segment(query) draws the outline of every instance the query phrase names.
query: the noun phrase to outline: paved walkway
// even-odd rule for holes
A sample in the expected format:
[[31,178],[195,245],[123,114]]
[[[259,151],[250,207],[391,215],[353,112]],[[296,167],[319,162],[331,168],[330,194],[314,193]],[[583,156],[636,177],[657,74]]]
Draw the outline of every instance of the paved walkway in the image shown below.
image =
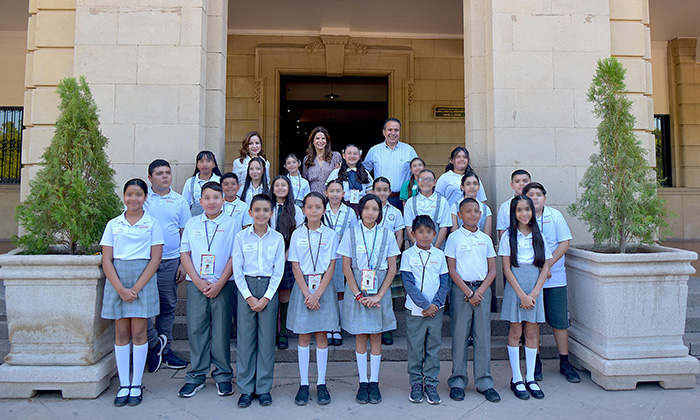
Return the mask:
[[[496,404],[488,402],[469,385],[465,400],[461,402],[450,401],[446,383],[451,367],[450,362],[443,362],[439,389],[442,399],[441,405],[415,404],[408,401],[406,362],[387,362],[382,364],[380,379],[383,402],[377,405],[358,405],[354,400],[357,384],[355,363],[347,362],[328,363],[328,386],[332,396],[332,404],[322,407],[312,400],[307,407],[296,407],[293,401],[298,385],[297,364],[277,363],[272,407],[261,407],[255,400],[250,408],[242,409],[235,407],[239,393],[229,397],[217,397],[214,383],[208,379],[207,386],[191,399],[178,398],[176,394],[183,382],[185,371],[162,369],[154,374],[145,374],[144,381],[146,387],[143,404],[137,407],[116,408],[112,404],[118,382],[114,377],[110,387],[96,400],[62,400],[57,393],[40,394],[30,400],[0,400],[0,417],[7,420],[76,419],[132,419],[136,420],[157,419],[286,419],[346,419],[367,417],[384,420],[395,419],[409,420],[416,419],[465,419],[512,420],[516,418],[527,419],[568,419],[623,420],[650,419],[697,420],[700,416],[700,387],[687,390],[665,390],[656,384],[640,384],[636,390],[612,392],[605,391],[592,382],[587,372],[581,372],[582,383],[569,385],[559,373],[557,360],[544,360],[544,381],[540,382],[547,398],[541,400],[518,401],[509,390],[508,383],[510,373],[508,361],[494,361],[491,369],[503,401]],[[311,396],[315,400],[315,363],[309,369],[312,377]]]

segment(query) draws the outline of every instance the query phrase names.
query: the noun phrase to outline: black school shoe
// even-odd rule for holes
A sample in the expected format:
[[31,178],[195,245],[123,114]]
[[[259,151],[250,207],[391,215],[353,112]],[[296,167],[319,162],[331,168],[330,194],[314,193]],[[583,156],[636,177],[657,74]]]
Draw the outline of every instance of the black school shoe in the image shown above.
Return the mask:
[[449,396],[452,400],[457,401],[463,401],[465,397],[465,392],[463,388],[455,387],[451,387]]
[[411,390],[409,394],[409,401],[413,402],[414,403],[421,403],[423,400],[423,384],[421,383],[415,383],[413,384],[412,385]]
[[424,393],[426,397],[428,403],[432,405],[436,405],[441,403],[441,399],[438,392],[437,391],[436,387],[433,385],[426,384],[424,387]]
[[117,407],[122,407],[127,405],[129,397],[130,392],[128,392],[123,396],[119,396],[119,392],[123,389],[130,391],[131,386],[120,386],[117,395],[114,400],[114,405]]
[[[510,385],[510,387],[512,391],[516,397],[522,400],[526,400],[530,398],[530,396],[527,390],[528,389],[524,382],[523,381],[519,381],[515,383],[513,383],[511,378]],[[519,385],[524,385],[527,389],[523,391],[518,390],[517,387]]]
[[[545,396],[539,385],[536,381],[530,381],[526,383],[526,387],[527,389],[534,398],[539,399],[543,399]],[[530,386],[532,385],[536,385],[538,389],[534,389]]]
[[331,397],[329,392],[325,384],[319,384],[321,385],[317,385],[317,400],[320,405],[326,405],[330,403],[331,401]]
[[366,382],[360,382],[357,394],[355,399],[357,403],[362,404],[367,404],[369,401],[369,384]]
[[136,406],[140,404],[142,402],[143,398],[143,385],[131,385],[131,390],[137,389],[141,392],[136,396],[132,396],[130,391],[128,398],[127,404],[130,406]]
[[341,334],[338,330],[337,332],[333,332],[333,333],[330,345],[337,346],[341,346],[343,343],[343,339]]
[[303,406],[308,404],[309,396],[309,385],[300,385],[297,393],[295,397],[295,404],[299,406]]
[[543,381],[542,364],[539,352],[536,357],[535,367],[534,374],[535,381]]
[[259,404],[262,406],[267,406],[271,405],[272,401],[272,398],[270,393],[264,393],[259,395],[258,396]]
[[369,382],[368,395],[370,404],[377,404],[381,402],[382,400],[378,382]]
[[384,332],[382,335],[382,345],[393,345],[394,339],[393,341],[393,336],[391,331],[387,331],[389,332]]
[[560,363],[560,373],[565,376],[566,380],[571,383],[577,383],[581,382],[580,376],[578,374],[575,369],[568,360],[567,362]]
[[253,399],[253,395],[251,394],[242,394],[239,398],[237,405],[238,407],[243,408],[248,407],[250,406]]
[[181,388],[178,393],[178,397],[188,398],[193,397],[197,392],[205,387],[204,383],[199,384],[189,383],[185,383]]
[[492,388],[489,388],[482,391],[477,390],[480,394],[484,395],[485,399],[490,402],[496,403],[500,401],[501,397],[500,396],[496,390]]
[[217,394],[220,396],[229,396],[233,394],[234,393],[232,383],[229,381],[225,381],[223,382],[217,382],[216,384],[217,390]]
[[281,350],[288,349],[289,345],[288,344],[288,338],[286,334],[279,334],[278,338],[277,339],[277,348]]

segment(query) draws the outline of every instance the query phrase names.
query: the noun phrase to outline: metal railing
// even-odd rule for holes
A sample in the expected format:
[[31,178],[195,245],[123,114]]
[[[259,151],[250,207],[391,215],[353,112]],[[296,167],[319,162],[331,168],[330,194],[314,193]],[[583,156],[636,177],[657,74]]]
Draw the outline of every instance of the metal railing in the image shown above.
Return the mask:
[[23,122],[23,107],[0,107],[0,184],[19,184],[20,180],[21,158]]

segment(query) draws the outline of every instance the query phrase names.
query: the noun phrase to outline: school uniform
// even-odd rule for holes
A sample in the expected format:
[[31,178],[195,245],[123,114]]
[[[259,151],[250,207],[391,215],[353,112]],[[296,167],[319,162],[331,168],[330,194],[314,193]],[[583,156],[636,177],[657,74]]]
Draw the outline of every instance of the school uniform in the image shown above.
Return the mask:
[[[237,158],[234,161],[232,165],[232,172],[236,174],[241,185],[245,183],[247,175],[248,164],[252,158],[250,155],[246,155],[243,159]],[[265,169],[268,181],[270,178],[270,164],[268,160],[264,158],[265,164]]]
[[510,208],[511,202],[515,196],[514,194],[511,198],[502,203],[499,207],[497,214],[497,220],[496,227],[497,231],[507,231],[510,224]]
[[202,186],[208,182],[216,182],[220,183],[220,177],[213,172],[209,180],[203,180],[199,178],[199,173],[187,179],[183,187],[182,195],[189,205],[192,216],[202,214],[204,210],[199,203],[201,196],[201,192]]
[[[405,228],[404,219],[401,211],[388,202],[382,209],[382,217],[379,226],[387,228],[390,231],[395,233]],[[405,293],[401,278],[400,276],[396,276],[392,283],[390,290],[393,298],[405,297]]]
[[[554,328],[559,329],[566,329],[569,327],[568,314],[567,283],[565,265],[565,254],[554,264],[550,267],[551,277],[547,279],[543,287],[543,301],[545,309],[545,317],[548,324]],[[543,209],[542,216],[536,218],[542,234],[550,250],[554,251],[558,247],[559,243],[569,240],[573,238],[567,223],[562,214],[557,210],[546,205]]]
[[[480,209],[481,213],[481,216],[477,224],[478,229],[483,232],[485,225],[487,216],[488,217],[493,215],[489,207],[483,202],[479,202]],[[459,216],[459,205],[462,200],[460,200],[452,206],[451,210],[451,214],[457,217],[458,228],[463,226],[463,222]]]
[[[262,194],[267,194],[265,191],[264,185],[262,182],[258,187],[254,187],[251,182],[244,198],[242,195],[244,187],[239,188],[238,193],[237,191],[237,196],[249,206],[251,205],[252,199],[255,195]],[[269,184],[268,186],[268,192],[269,190]]]
[[[463,198],[463,192],[461,189],[462,179],[464,175],[456,173],[452,170],[450,170],[441,175],[436,182],[435,191],[447,199],[448,203],[452,206],[456,203],[460,202]],[[476,201],[483,202],[487,200],[484,187],[479,179],[479,191],[477,192]]]
[[182,196],[171,189],[165,195],[161,196],[154,192],[151,186],[148,192],[148,196],[143,209],[157,219],[162,229],[164,242],[162,258],[156,273],[160,307],[160,313],[155,319],[155,324],[151,318],[148,319],[148,342],[154,343],[159,333],[167,335],[168,340],[164,350],[170,350],[173,338],[172,334],[177,300],[177,270],[180,264],[180,230],[184,228],[191,215],[188,204]]
[[[143,216],[132,226],[126,219],[124,213],[110,220],[107,224],[100,242],[100,246],[108,246],[113,248],[113,263],[120,281],[124,287],[131,288],[136,283],[151,259],[151,247],[164,244],[162,230],[157,220],[144,210]],[[138,293],[138,298],[130,303],[124,302],[109,281],[106,281],[101,314],[103,319],[142,318],[148,318],[158,315],[160,308],[156,273]]]
[[[444,306],[450,287],[450,279],[444,253],[439,249],[431,246],[429,250],[422,250],[415,244],[402,254],[400,272],[407,295],[405,305],[406,311],[406,323],[408,347],[408,371],[410,384],[424,384],[437,386],[440,369],[439,355],[441,344],[441,334]],[[434,317],[424,317],[421,312],[428,309],[434,303],[439,309]]]
[[235,236],[241,229],[238,223],[222,212],[214,219],[209,219],[206,214],[197,215],[188,222],[183,233],[181,244],[181,253],[191,253],[181,258],[190,258],[201,279],[210,283],[225,281],[226,283],[215,298],[207,298],[192,281],[191,277],[187,274],[187,320],[191,367],[185,378],[186,383],[203,384],[212,364],[216,367],[211,375],[216,382],[231,382],[233,375],[230,360],[230,329],[232,318],[232,308],[231,303],[234,284],[231,279],[222,279],[221,277],[231,255],[233,240]]
[[[311,230],[304,225],[295,230],[291,238],[288,258],[288,262],[298,262],[310,292],[314,294],[331,262],[335,259],[338,246],[338,236],[333,229],[322,224],[317,230]],[[299,287],[293,287],[288,312],[288,328],[298,334],[306,334],[321,331],[332,331],[339,326],[339,311],[335,288],[331,280],[321,296],[320,301],[320,310],[310,310],[306,307],[304,295]]]
[[[347,170],[348,180],[343,181],[344,197],[345,202],[354,205],[359,204],[360,199],[372,190],[373,179],[369,173],[367,173],[368,181],[364,183],[357,182],[357,172],[356,168],[348,168]],[[326,184],[332,180],[338,179],[340,168],[337,168],[332,171],[326,181]]]
[[[241,394],[258,394],[269,393],[272,387],[275,356],[275,338],[279,301],[276,293],[283,274],[285,257],[284,240],[280,233],[269,227],[261,237],[255,234],[254,225],[245,229],[235,236],[232,254],[233,273],[238,290],[237,331],[237,358],[236,363],[238,388]],[[265,296],[270,301],[261,312],[253,312],[246,300],[250,295],[260,299]]]
[[222,208],[223,213],[230,217],[235,219],[239,218],[241,222],[246,214],[248,214],[249,205],[237,196],[232,202],[224,201],[224,204]]
[[[486,289],[483,295],[483,301],[478,306],[474,306],[464,300],[466,296],[459,287],[453,285],[450,297],[450,316],[453,341],[452,346],[452,373],[448,381],[449,387],[465,389],[468,384],[467,361],[467,340],[471,332],[474,339],[473,346],[474,350],[473,367],[474,382],[477,390],[482,391],[494,387],[493,379],[490,372],[491,350],[491,313],[489,305],[491,298],[491,288]],[[480,230],[472,232],[462,227],[448,237],[445,252],[446,257],[455,259],[457,273],[466,284],[469,290],[474,291],[478,289],[488,274],[488,258],[495,258],[496,254],[491,238]]]
[[289,179],[292,186],[292,191],[296,205],[301,207],[304,198],[310,191],[310,185],[308,181],[300,175],[294,176],[287,174],[288,179]]
[[[376,224],[371,230],[358,221],[358,226],[351,228],[343,238],[338,248],[338,254],[352,259],[352,269],[357,286],[362,291],[363,270],[374,270],[373,290],[364,290],[368,295],[375,294],[381,287],[387,274],[388,264],[387,258],[396,256],[400,254],[395,238],[394,233]],[[385,293],[380,302],[381,308],[367,308],[358,301],[351,297],[343,300],[341,323],[342,328],[351,334],[376,334],[396,329],[396,319],[393,312],[392,301],[390,293]]]
[[[358,220],[354,212],[349,207],[342,203],[341,202],[338,212],[334,213],[328,203],[326,206],[325,216],[327,224],[337,233],[339,242],[341,242],[344,236],[349,230],[350,228],[358,225]],[[336,255],[336,264],[333,279],[334,286],[337,292],[345,292],[345,278],[342,269],[342,255]]]
[[[520,286],[527,295],[534,289],[541,270],[533,264],[534,260],[534,253],[532,233],[526,236],[516,228],[517,242],[517,256],[519,267],[511,266],[511,269]],[[508,281],[506,281],[502,307],[501,319],[508,320],[514,323],[519,323],[524,321],[534,323],[545,323],[544,307],[542,295],[538,296],[535,307],[528,310],[520,308],[520,300],[512,287]],[[498,256],[510,256],[511,252],[508,230],[502,235],[499,245]],[[545,239],[544,244],[545,260],[553,258],[550,249]]]
[[436,225],[436,232],[441,228],[448,228],[452,227],[452,221],[450,207],[446,199],[434,191],[428,198],[421,193],[408,199],[404,207],[404,223],[406,227],[411,227],[415,218],[419,215],[429,215]]

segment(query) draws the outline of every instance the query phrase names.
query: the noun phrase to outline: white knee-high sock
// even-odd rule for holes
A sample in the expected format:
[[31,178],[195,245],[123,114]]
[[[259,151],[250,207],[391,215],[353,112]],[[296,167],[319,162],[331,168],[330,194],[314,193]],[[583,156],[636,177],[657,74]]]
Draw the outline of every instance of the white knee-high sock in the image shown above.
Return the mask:
[[370,354],[370,382],[378,382],[380,367],[381,358],[381,354],[378,355]]
[[367,354],[362,352],[362,354],[355,352],[357,365],[358,369],[359,379],[359,383],[368,382],[367,375]]
[[303,347],[299,345],[298,348],[298,359],[300,378],[300,385],[305,386],[309,385],[308,373],[309,369],[310,351],[309,346]]
[[[119,346],[115,344],[114,351],[118,373],[120,384],[120,386],[125,387],[130,386],[130,378],[129,371],[131,354],[130,344]],[[129,390],[125,389],[119,396],[124,396],[128,394]]]
[[148,351],[148,343],[140,345],[133,345],[133,370],[131,386],[140,386],[142,383],[142,379]]
[[[509,359],[512,371],[513,383],[517,382],[522,381],[522,374],[520,368],[519,351],[519,347],[515,347],[507,346]],[[525,387],[521,385],[518,385],[517,389],[525,392]]]
[[524,347],[526,363],[526,382],[530,382],[535,380],[534,377],[535,363],[536,365],[537,348],[532,348]]
[[326,381],[326,374],[328,354],[328,348],[321,349],[317,347],[316,349],[317,365],[317,375],[318,373],[317,385],[324,385]]

